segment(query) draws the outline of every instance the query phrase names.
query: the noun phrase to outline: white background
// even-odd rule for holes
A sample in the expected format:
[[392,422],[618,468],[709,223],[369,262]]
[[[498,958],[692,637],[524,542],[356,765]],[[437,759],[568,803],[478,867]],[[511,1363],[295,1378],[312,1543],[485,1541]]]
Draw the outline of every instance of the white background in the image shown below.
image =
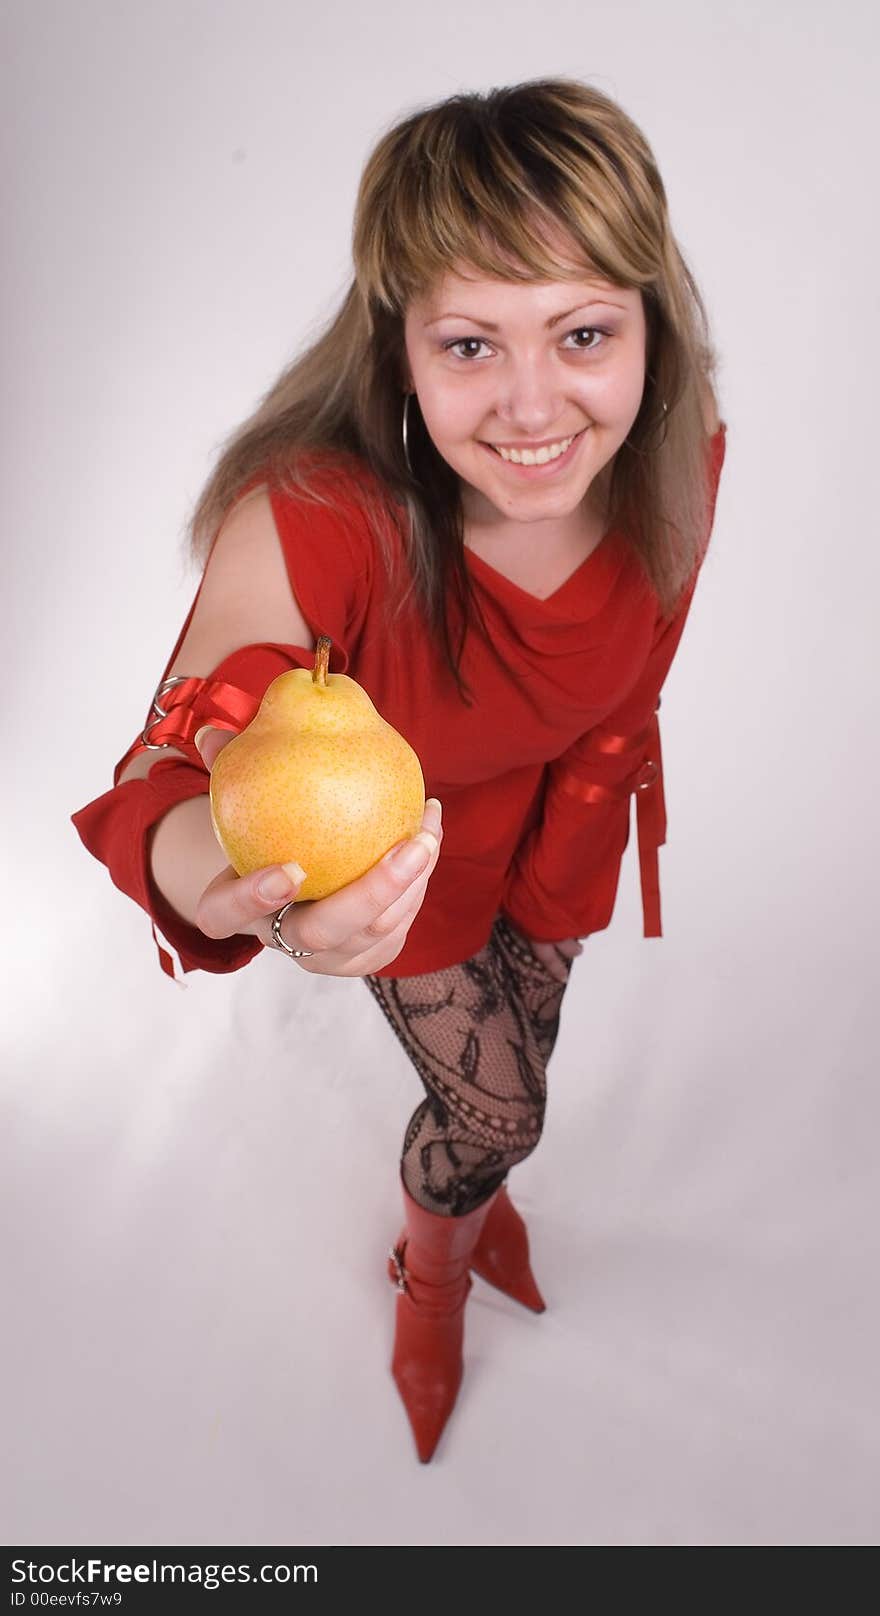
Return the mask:
[[[412,5],[186,0],[19,0],[4,7],[3,737],[5,834],[3,1146],[5,1540],[33,1544],[850,1543],[879,1541],[877,1074],[877,429],[876,22],[869,4],[648,2]],[[363,984],[309,976],[275,953],[226,978],[191,973],[184,992],[160,973],[147,919],[83,850],[68,816],[102,791],[141,722],[198,582],[182,551],[182,529],[222,442],[339,301],[349,281],[351,214],[362,165],[379,135],[402,114],[447,95],[563,72],[613,95],[648,134],[667,184],[674,227],[707,301],[722,359],[719,391],[729,439],[712,549],[662,703],[669,837],[661,856],[664,940],[643,941],[634,829],[613,924],[576,961],[549,1078],[548,1126],[540,1148],[511,1178],[549,1310],[538,1318],[476,1281],[467,1311],[465,1385],[434,1461],[422,1468],[389,1370],[394,1302],[384,1255],[401,1222],[396,1161],[421,1085]]]

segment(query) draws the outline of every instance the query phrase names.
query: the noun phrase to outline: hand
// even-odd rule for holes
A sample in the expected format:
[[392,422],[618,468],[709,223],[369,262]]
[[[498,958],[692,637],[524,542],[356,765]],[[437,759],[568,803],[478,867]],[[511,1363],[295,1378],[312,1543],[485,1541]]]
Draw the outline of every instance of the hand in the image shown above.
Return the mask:
[[566,939],[555,943],[548,943],[533,939],[527,938],[530,947],[536,956],[555,979],[563,983],[567,982],[570,970],[559,958],[560,954],[569,962],[583,952],[583,946],[577,938]]
[[509,916],[505,915],[506,923],[528,947],[554,978],[563,983],[567,982],[570,969],[563,961],[570,961],[583,952],[583,946],[577,938],[571,938],[551,943],[531,938],[512,922]]
[[[436,799],[428,799],[419,833],[401,846],[423,850],[425,861],[418,873],[402,873],[391,861],[399,849],[394,849],[358,879],[325,898],[300,904],[283,919],[283,937],[290,947],[312,950],[312,955],[295,962],[310,973],[349,977],[371,974],[394,960],[403,948],[410,927],[421,906],[438,857],[442,834],[442,809]],[[287,874],[283,866],[275,865],[239,878],[229,865],[207,885],[200,900],[195,921],[208,937],[221,938],[240,933],[256,936],[265,946],[275,948],[271,927],[274,915],[294,897],[300,883],[290,882],[289,891],[262,897],[258,886],[269,875]],[[195,736],[198,750],[209,769],[232,734],[206,727]]]

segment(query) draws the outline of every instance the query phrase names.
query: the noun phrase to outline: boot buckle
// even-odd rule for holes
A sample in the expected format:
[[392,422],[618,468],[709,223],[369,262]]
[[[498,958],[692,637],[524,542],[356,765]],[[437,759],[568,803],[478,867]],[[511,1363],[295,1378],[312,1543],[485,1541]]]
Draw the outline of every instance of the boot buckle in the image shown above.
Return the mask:
[[390,1260],[394,1267],[396,1278],[396,1287],[399,1292],[409,1294],[409,1289],[407,1283],[406,1272],[403,1261],[405,1247],[403,1244],[399,1246],[391,1246],[389,1253]]

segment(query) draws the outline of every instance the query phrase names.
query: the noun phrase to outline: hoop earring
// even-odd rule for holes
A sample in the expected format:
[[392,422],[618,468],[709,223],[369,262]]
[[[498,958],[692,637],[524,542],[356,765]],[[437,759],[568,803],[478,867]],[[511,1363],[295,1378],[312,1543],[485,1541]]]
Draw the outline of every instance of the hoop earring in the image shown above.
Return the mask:
[[[624,441],[625,445],[629,447],[634,453],[648,455],[657,452],[665,442],[668,432],[669,408],[664,398],[661,402],[661,415],[659,424],[662,428],[662,435],[657,443],[649,445],[645,448],[641,448],[631,443],[628,436]],[[648,374],[648,380],[653,384],[655,379]]]
[[408,411],[411,395],[407,392],[404,399],[402,426],[403,450],[407,468],[411,476],[415,477],[410,459],[408,447]]

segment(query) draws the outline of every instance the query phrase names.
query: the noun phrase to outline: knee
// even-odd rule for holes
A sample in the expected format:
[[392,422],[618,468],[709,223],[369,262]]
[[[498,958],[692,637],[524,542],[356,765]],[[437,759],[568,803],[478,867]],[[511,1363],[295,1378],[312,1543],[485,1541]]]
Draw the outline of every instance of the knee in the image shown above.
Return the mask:
[[537,1146],[543,1133],[547,1101],[542,1097],[530,1096],[528,1102],[519,1102],[515,1114],[497,1117],[497,1128],[493,1130],[499,1150],[510,1166],[516,1165],[527,1158]]
[[531,1112],[531,1129],[522,1136],[516,1136],[516,1142],[513,1148],[508,1148],[507,1153],[511,1165],[515,1165],[526,1159],[535,1149],[539,1143],[543,1133],[544,1117],[544,1107]]
[[461,1100],[453,1107],[431,1095],[417,1107],[407,1127],[403,1150],[405,1156],[418,1140],[420,1148],[440,1145],[447,1154],[461,1154],[471,1164],[478,1160],[486,1166],[510,1168],[524,1160],[534,1151],[541,1139],[545,1120],[546,1095],[533,1093],[490,1111],[471,1102]]

